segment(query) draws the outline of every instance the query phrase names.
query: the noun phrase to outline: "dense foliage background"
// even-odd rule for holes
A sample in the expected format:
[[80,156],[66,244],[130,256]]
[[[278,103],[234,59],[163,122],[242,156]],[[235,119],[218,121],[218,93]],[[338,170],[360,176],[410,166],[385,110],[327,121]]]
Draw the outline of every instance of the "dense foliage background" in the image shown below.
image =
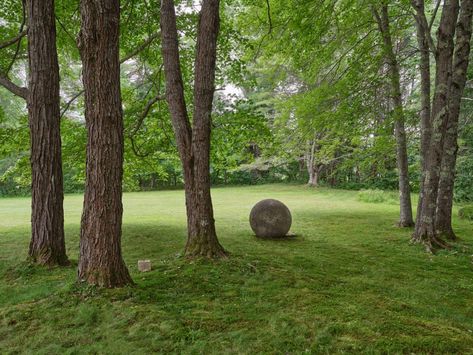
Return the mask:
[[[308,181],[307,161],[311,158],[317,168],[318,184],[347,189],[397,189],[397,181],[393,122],[385,64],[382,57],[380,39],[370,11],[355,0],[316,3],[309,1],[266,1],[226,0],[222,9],[222,25],[219,46],[217,89],[213,119],[211,176],[213,184],[259,184],[271,182],[291,182],[304,183]],[[121,35],[122,71],[122,91],[126,130],[125,173],[124,188],[129,191],[179,188],[183,180],[167,106],[163,101],[153,99],[163,94],[163,72],[159,35],[159,7],[146,0],[123,1]],[[65,192],[82,192],[84,181],[86,132],[83,117],[83,104],[80,61],[76,44],[79,22],[78,1],[61,1],[56,4],[63,107],[62,131]],[[28,195],[30,182],[28,122],[25,102],[0,87],[0,196]],[[414,19],[410,15],[408,1],[392,5],[393,35],[401,66],[403,96],[407,117],[408,149],[412,189],[417,192],[419,177],[419,88]],[[471,67],[461,114],[460,146],[455,196],[457,201],[473,201],[473,104],[473,73]],[[192,1],[180,1],[179,21],[184,79],[190,89],[193,75],[193,44],[195,40],[194,20],[198,10]],[[8,74],[18,84],[26,81],[26,39],[0,51],[0,71]],[[20,2],[7,0],[0,7],[0,38],[10,38],[17,34],[23,20]]]

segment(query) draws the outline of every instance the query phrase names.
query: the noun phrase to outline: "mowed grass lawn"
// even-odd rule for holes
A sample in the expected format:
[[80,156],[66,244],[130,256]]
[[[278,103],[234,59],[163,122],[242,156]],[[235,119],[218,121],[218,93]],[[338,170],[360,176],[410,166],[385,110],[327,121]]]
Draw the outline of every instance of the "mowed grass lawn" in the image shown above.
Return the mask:
[[[356,192],[306,188],[301,186],[269,185],[263,186],[213,189],[213,196],[218,234],[221,242],[231,253],[231,258],[219,262],[199,261],[189,262],[181,257],[186,237],[183,191],[127,193],[124,198],[123,254],[137,286],[116,290],[102,290],[75,284],[82,195],[65,196],[65,207],[67,247],[74,266],[49,270],[30,266],[25,262],[29,239],[29,198],[0,199],[0,353],[69,354],[97,353],[112,354],[180,353],[184,354],[261,353],[473,353],[473,223],[455,220],[455,227],[462,240],[451,250],[433,256],[425,252],[421,246],[408,243],[412,231],[396,228],[398,206],[394,204],[377,204],[358,201]],[[247,218],[251,207],[262,198],[276,198],[286,203],[293,213],[292,231],[298,236],[287,240],[261,240],[253,237]],[[138,259],[151,259],[154,271],[143,275],[137,271]]]

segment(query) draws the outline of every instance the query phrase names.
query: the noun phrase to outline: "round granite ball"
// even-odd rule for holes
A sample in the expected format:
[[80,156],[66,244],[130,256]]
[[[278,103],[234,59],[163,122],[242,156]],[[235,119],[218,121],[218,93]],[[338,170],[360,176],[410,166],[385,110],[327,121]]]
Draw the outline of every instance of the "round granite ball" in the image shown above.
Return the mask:
[[250,213],[250,225],[257,237],[267,237],[271,238],[284,237],[290,229],[292,221],[291,213],[290,212],[286,205],[279,201],[274,199],[267,199],[259,202],[254,206]]

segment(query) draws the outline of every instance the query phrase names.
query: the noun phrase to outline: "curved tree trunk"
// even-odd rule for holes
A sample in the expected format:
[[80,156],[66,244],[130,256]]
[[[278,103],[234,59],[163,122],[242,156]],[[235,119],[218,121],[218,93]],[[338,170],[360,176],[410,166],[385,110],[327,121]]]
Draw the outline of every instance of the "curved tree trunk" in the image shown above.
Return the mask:
[[384,45],[385,58],[390,70],[391,90],[394,107],[394,121],[396,144],[396,157],[398,173],[400,205],[400,219],[398,225],[401,227],[412,227],[414,224],[412,210],[408,168],[407,143],[405,128],[405,122],[400,80],[400,71],[399,66],[393,46],[387,5],[383,3],[380,14],[373,8],[373,12],[383,39]]
[[32,190],[32,214],[31,218],[32,234],[29,250],[29,256],[33,262],[44,265],[65,265],[69,263],[66,255],[64,233],[63,194],[63,183],[61,151],[59,89],[59,71],[56,44],[56,33],[54,7],[54,0],[46,0],[42,1],[26,0],[28,20],[29,93],[27,98],[28,106],[31,148]]
[[197,34],[197,46],[195,63],[194,106],[193,128],[190,123],[184,96],[184,87],[181,73],[175,10],[173,0],[161,0],[161,21],[162,49],[166,81],[166,94],[184,174],[186,199],[188,236],[185,252],[186,257],[198,257],[217,258],[226,256],[226,252],[217,239],[210,190],[210,146],[211,116],[214,88],[217,39],[219,28],[219,0],[203,0],[201,9]]
[[444,150],[441,169],[436,216],[436,228],[439,235],[451,240],[455,240],[456,236],[452,227],[452,211],[456,161],[458,148],[457,140],[458,136],[458,123],[460,111],[461,100],[466,82],[470,51],[470,43],[472,32],[473,0],[463,0],[461,3],[461,10],[456,30],[455,55],[454,53],[452,82],[449,103],[449,112],[448,123],[444,145]]
[[124,148],[123,123],[120,87],[119,40],[120,0],[81,0],[81,30],[79,36],[79,46],[83,67],[83,80],[85,92],[85,113],[88,135],[87,152],[86,185],[80,237],[80,251],[78,277],[80,281],[104,287],[119,287],[133,283],[122,257],[121,249],[122,201],[123,152]]

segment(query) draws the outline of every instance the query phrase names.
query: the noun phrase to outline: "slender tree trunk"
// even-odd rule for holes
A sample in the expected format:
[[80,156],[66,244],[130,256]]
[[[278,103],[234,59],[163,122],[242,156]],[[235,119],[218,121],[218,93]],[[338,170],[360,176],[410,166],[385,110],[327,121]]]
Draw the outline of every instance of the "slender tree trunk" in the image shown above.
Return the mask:
[[401,227],[412,227],[414,223],[413,219],[409,179],[408,168],[407,143],[405,128],[405,122],[400,80],[400,71],[398,62],[393,47],[388,12],[388,6],[383,4],[379,15],[375,9],[373,11],[378,24],[379,29],[383,38],[385,57],[390,70],[391,86],[392,97],[394,106],[394,120],[396,144],[396,156],[398,172],[400,204],[400,219],[398,225]]
[[163,58],[166,77],[166,94],[184,173],[187,216],[188,238],[185,250],[186,257],[204,257],[211,258],[226,257],[226,252],[217,240],[210,190],[210,146],[211,116],[214,87],[217,39],[219,27],[219,0],[203,0],[199,18],[195,67],[193,128],[190,124],[184,96],[184,87],[181,74],[175,11],[173,0],[161,0],[161,25]]
[[312,167],[314,168],[310,171],[309,172],[309,177],[308,186],[313,187],[318,187],[319,183],[319,174],[318,167]]
[[422,207],[423,195],[423,188],[425,177],[426,168],[425,161],[429,150],[431,135],[431,94],[430,49],[428,37],[430,33],[425,15],[425,8],[423,0],[415,0],[412,2],[416,13],[415,17],[417,33],[417,39],[420,52],[420,66],[419,64],[421,83],[421,90],[420,94],[421,100],[420,123],[421,143],[420,149],[421,165],[421,177],[419,191],[419,197],[416,218],[416,224],[420,224],[420,219]]
[[449,114],[445,140],[444,145],[439,187],[437,202],[436,221],[436,228],[439,235],[451,240],[455,240],[456,236],[452,227],[452,217],[453,195],[455,175],[455,170],[458,147],[457,141],[458,135],[458,121],[460,112],[461,100],[466,82],[470,51],[470,43],[472,32],[473,0],[463,0],[461,3],[461,9],[458,23],[456,29],[455,53],[454,54],[452,82],[449,101]]
[[316,138],[315,136],[313,141],[309,142],[309,150],[306,154],[306,159],[305,157],[307,169],[309,176],[308,186],[311,187],[316,187],[318,186],[319,170],[319,166],[316,164],[315,159],[316,148],[317,146]]
[[80,237],[80,251],[78,277],[80,281],[104,287],[119,287],[133,283],[122,257],[121,247],[123,155],[124,144],[122,111],[120,87],[119,40],[120,0],[81,0],[81,30],[79,36],[79,46],[83,67],[83,80],[85,92],[85,113],[88,136],[87,150],[86,185]]
[[36,263],[44,265],[68,265],[68,259],[66,255],[64,233],[63,194],[63,184],[61,150],[59,90],[59,71],[56,44],[56,33],[54,7],[54,0],[47,0],[41,1],[27,0],[28,32],[29,86],[27,101],[28,105],[31,148],[32,190],[32,214],[31,218],[32,234],[29,250],[29,257]]
[[452,73],[452,61],[454,45],[454,33],[459,11],[458,0],[445,0],[437,37],[437,48],[436,57],[437,65],[436,69],[435,90],[432,107],[432,129],[430,142],[428,152],[423,152],[425,163],[424,179],[422,195],[422,202],[420,214],[413,237],[414,241],[422,243],[431,251],[437,248],[443,248],[447,246],[436,234],[435,220],[437,199],[444,140],[448,116],[448,107],[449,95]]

